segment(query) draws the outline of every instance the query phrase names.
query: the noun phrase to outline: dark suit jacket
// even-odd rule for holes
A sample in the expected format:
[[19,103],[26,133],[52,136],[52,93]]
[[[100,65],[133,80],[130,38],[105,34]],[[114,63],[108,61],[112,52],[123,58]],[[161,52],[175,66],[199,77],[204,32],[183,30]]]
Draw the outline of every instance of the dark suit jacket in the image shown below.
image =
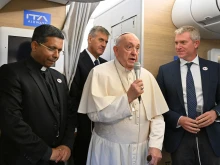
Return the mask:
[[[27,60],[15,63],[4,65],[0,68],[0,75],[1,79],[0,84],[0,127],[2,131],[0,146],[0,164],[21,165],[37,164],[41,165],[45,164],[49,164],[48,159],[51,155],[44,158],[45,153],[51,153],[51,148],[61,145],[66,145],[71,149],[73,144],[75,119],[76,115],[70,107],[71,102],[68,92],[65,76],[52,69],[49,69],[56,87],[58,95],[58,99],[60,104],[60,120],[57,112],[54,108],[50,94],[43,78],[40,72],[40,68],[36,68],[36,63],[30,56]],[[59,130],[59,137],[56,136]]]
[[[88,75],[90,71],[94,66],[94,64],[87,52],[85,49],[80,55],[75,75],[73,81],[71,85],[70,94],[73,100],[73,102],[74,110],[78,110],[79,105],[84,85]],[[79,114],[78,112],[78,119],[77,117],[78,123],[77,130],[77,134],[74,145],[74,156],[76,160],[75,161],[79,160],[80,162],[81,163],[86,164],[87,154],[90,141],[91,137],[91,122],[87,115],[85,114]],[[99,58],[100,63],[102,63],[106,62],[106,60],[100,57]]]
[[[164,114],[164,117],[166,124],[164,143],[165,149],[169,152],[174,152],[178,147],[180,143],[185,131],[182,127],[176,128],[178,120],[180,116],[186,116],[186,113],[184,105],[182,85],[180,71],[180,60],[177,60],[170,63],[164,65],[160,67],[157,79],[159,85],[166,100],[170,110]],[[220,112],[220,65],[217,63],[199,58],[199,60],[201,75],[202,87],[204,103],[204,107],[203,111],[206,112],[210,110],[214,109]],[[214,152],[218,156],[220,156],[220,123],[215,122],[207,127],[205,129],[207,133],[212,147]],[[205,67],[209,68],[206,70],[203,68]]]

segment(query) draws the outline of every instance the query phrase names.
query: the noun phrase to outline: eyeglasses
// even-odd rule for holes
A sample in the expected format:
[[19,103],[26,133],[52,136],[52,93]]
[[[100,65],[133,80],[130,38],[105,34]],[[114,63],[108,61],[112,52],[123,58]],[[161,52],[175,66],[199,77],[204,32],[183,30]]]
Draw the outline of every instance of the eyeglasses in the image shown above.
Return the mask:
[[140,49],[139,47],[136,47],[132,45],[126,45],[125,48],[127,51],[131,51],[135,49],[135,50],[138,54]]
[[51,47],[49,47],[41,43],[37,43],[40,45],[44,47],[51,52],[56,53],[57,51],[60,55],[63,54],[64,56],[64,51],[61,50],[57,48]]

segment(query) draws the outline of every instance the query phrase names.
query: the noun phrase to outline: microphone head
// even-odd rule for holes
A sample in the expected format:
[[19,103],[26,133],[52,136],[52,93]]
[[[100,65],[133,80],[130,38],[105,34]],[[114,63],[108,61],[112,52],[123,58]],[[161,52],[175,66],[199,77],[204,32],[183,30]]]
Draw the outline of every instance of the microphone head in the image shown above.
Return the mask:
[[140,70],[141,67],[140,62],[135,62],[134,65],[134,70]]
[[136,75],[136,79],[140,79],[140,75],[141,67],[140,62],[135,62],[134,65],[134,70]]

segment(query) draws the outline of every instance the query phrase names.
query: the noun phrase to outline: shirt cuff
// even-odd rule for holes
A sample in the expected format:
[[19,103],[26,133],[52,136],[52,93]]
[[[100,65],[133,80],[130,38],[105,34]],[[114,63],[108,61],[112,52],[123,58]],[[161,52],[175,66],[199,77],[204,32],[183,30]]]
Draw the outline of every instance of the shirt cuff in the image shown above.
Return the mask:
[[176,128],[180,128],[181,126],[180,124],[179,126],[179,121],[182,116],[180,116],[180,118],[178,120]]

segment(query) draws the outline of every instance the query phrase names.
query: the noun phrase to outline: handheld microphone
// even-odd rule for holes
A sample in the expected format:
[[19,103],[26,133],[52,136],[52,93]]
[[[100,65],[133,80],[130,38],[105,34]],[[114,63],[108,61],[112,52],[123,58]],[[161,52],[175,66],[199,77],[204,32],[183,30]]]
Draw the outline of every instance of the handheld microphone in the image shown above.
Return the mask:
[[[134,69],[136,77],[136,79],[140,79],[140,77],[141,67],[140,62],[135,62],[134,65]],[[139,103],[141,99],[141,96],[138,97]]]
[[135,62],[134,65],[134,70],[136,75],[136,79],[140,79],[140,71],[141,67],[140,62]]

